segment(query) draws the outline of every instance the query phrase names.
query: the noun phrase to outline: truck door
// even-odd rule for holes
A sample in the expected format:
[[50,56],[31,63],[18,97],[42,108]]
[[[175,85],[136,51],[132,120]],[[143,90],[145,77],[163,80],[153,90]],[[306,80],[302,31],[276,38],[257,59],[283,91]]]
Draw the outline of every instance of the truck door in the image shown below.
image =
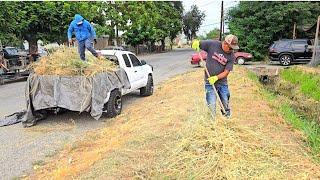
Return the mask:
[[144,72],[143,70],[141,61],[133,54],[128,54],[132,63],[133,69],[135,74],[136,80],[136,88],[140,88],[144,86],[145,86],[144,81],[145,81],[144,76]]
[[133,71],[135,71],[130,60],[129,59],[128,55],[126,54],[122,54],[123,59],[125,63],[125,66],[122,67],[126,72],[129,80],[130,82],[131,87],[130,90],[129,90],[124,93],[128,93],[128,92],[133,90],[136,89],[137,85],[137,81],[138,79],[135,72]]

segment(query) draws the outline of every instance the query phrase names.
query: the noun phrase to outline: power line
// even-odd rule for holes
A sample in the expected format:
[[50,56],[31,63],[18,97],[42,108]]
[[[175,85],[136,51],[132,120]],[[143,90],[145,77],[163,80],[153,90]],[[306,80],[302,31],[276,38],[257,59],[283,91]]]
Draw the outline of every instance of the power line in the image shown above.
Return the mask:
[[203,5],[199,5],[199,7],[207,6],[208,5],[213,3],[217,1],[212,1],[210,2],[209,2]]
[[202,25],[199,27],[203,27],[215,25],[221,23],[219,22],[210,24]]

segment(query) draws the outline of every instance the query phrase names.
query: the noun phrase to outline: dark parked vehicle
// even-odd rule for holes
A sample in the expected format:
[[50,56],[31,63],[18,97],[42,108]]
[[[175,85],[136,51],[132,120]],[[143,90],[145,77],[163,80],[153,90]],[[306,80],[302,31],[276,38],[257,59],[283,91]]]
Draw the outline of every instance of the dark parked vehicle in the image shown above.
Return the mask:
[[269,51],[269,59],[272,61],[279,61],[281,65],[287,66],[294,62],[308,62],[312,59],[312,54],[311,41],[307,39],[285,39],[283,40],[276,41],[270,46]]

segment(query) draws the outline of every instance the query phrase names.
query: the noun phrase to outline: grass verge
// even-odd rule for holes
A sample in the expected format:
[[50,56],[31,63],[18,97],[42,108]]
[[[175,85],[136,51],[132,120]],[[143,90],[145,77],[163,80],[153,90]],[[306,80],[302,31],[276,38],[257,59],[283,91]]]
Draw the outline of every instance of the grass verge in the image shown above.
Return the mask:
[[[306,139],[306,145],[312,149],[311,153],[315,160],[319,163],[320,161],[320,128],[319,124],[314,121],[315,120],[308,119],[301,115],[291,106],[289,102],[289,98],[283,95],[278,95],[274,93],[267,89],[263,89],[261,93],[272,106],[279,111],[285,120],[289,123],[296,129],[300,131],[305,135]],[[303,78],[307,78],[305,74],[301,72],[298,73],[298,70],[295,69],[291,70],[285,70],[281,73],[281,77],[282,77],[291,82],[296,83],[303,82],[303,84],[309,82],[307,81],[302,81]],[[256,75],[252,72],[248,72],[248,77],[255,82],[258,83],[258,79]],[[309,87],[313,87],[312,83]],[[310,81],[314,82],[314,79]],[[306,87],[306,85],[303,86]],[[262,89],[262,85],[261,88]]]
[[[233,114],[231,119],[227,120],[218,115],[214,123],[211,118],[205,103],[204,96],[203,71],[202,70],[175,77],[158,88],[154,95],[137,101],[131,105],[129,109],[119,116],[111,120],[101,129],[89,133],[81,140],[67,147],[28,177],[28,179],[159,179],[306,179],[315,179],[320,178],[320,168],[307,154],[308,150],[302,144],[301,134],[292,131],[275,110],[271,109],[260,93],[258,86],[246,77],[246,72],[243,68],[235,67],[229,78],[229,86],[231,93],[231,107]],[[193,81],[184,81],[192,76]]]
[[304,95],[313,99],[317,101],[320,101],[320,85],[319,87],[320,81],[320,75],[316,73],[307,73],[304,71],[296,67],[295,68],[283,69],[285,70],[281,71],[280,76],[281,78],[294,84],[298,86],[300,86],[300,90]]

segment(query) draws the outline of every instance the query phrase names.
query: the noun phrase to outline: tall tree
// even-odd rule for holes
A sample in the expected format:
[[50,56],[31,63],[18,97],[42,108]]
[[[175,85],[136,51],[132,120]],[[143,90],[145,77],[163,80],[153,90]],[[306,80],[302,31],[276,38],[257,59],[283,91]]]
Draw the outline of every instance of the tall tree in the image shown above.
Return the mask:
[[126,7],[126,12],[123,14],[129,17],[130,25],[126,26],[124,36],[127,43],[136,47],[138,44],[147,43],[151,46],[151,50],[154,43],[158,41],[162,41],[162,50],[165,46],[165,38],[168,37],[174,39],[180,31],[182,26],[181,19],[181,12],[182,10],[181,3],[175,2],[155,2],[149,1],[147,2],[127,2]]
[[183,18],[183,31],[187,38],[187,40],[190,40],[196,37],[196,33],[199,29],[205,17],[205,16],[204,12],[200,11],[198,7],[195,5],[191,6],[191,10],[185,13],[184,15]]

